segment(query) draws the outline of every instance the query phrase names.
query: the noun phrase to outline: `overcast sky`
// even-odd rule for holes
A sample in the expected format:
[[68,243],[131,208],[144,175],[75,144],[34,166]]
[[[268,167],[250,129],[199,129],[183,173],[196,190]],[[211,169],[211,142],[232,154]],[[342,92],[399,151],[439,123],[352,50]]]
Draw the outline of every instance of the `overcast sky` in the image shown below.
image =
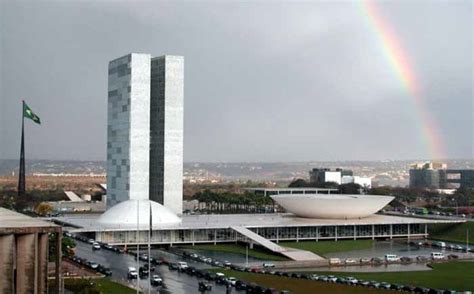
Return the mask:
[[[1,58],[0,135],[0,158],[18,158],[21,126],[21,100],[25,99],[42,120],[42,126],[26,121],[26,158],[45,159],[106,160],[107,65],[110,60],[132,52],[181,55],[185,57],[185,114],[184,147],[185,161],[280,161],[402,159],[428,158],[429,154],[412,99],[404,90],[383,52],[379,40],[361,13],[359,2],[343,1],[280,2],[262,1],[255,2],[103,1],[0,1]],[[472,1],[376,1],[376,5],[397,34],[413,64],[429,112],[438,126],[448,158],[473,158],[473,16]]]

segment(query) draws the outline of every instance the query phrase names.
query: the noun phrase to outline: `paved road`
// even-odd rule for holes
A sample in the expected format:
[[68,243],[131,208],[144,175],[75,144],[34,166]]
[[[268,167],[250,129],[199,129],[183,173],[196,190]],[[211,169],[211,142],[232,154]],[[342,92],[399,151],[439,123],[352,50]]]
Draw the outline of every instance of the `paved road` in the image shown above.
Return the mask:
[[[136,280],[127,281],[127,272],[129,266],[137,267],[137,263],[132,255],[126,254],[119,254],[104,249],[93,251],[90,244],[76,240],[77,245],[76,250],[76,255],[98,263],[110,268],[112,271],[112,279],[126,282],[133,286],[136,286]],[[166,265],[160,266],[156,266],[155,273],[161,276],[164,282],[165,287],[151,287],[151,293],[171,293],[175,294],[199,293],[198,288],[198,278],[176,271],[170,271]],[[175,261],[182,260],[178,256],[159,250],[152,250],[152,257],[163,257],[168,260]],[[224,286],[213,284],[212,293],[228,293]],[[186,260],[190,266],[198,268],[205,268],[210,266],[200,263],[190,260]],[[148,289],[148,279],[140,279],[139,284],[146,292]],[[237,293],[234,288],[231,293]],[[142,261],[140,265],[144,264]]]

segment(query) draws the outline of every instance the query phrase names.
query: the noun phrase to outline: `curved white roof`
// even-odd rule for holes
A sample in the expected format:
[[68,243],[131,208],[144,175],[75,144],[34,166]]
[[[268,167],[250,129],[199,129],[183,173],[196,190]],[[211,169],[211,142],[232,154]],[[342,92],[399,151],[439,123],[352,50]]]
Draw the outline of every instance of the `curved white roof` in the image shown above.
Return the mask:
[[394,199],[394,197],[390,196],[360,195],[334,194],[327,195],[323,194],[279,194],[270,197],[289,212],[301,217],[327,219],[339,219],[360,218],[369,216],[377,212]]
[[[140,229],[148,229],[150,222],[150,208],[151,206],[152,220],[152,226],[158,228],[162,225],[167,224],[175,224],[181,222],[180,218],[164,206],[156,202],[149,200],[129,200],[117,204],[109,209],[99,217],[98,222],[103,225],[111,225],[126,228],[137,228],[137,221],[138,221]],[[136,217],[138,212],[138,218]]]

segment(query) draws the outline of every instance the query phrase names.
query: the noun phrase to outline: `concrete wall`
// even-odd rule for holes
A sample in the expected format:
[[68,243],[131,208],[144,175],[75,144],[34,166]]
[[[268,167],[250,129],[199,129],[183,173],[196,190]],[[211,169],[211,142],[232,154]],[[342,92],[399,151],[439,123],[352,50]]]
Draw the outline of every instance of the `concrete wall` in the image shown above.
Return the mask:
[[12,234],[0,235],[0,294],[20,293],[46,293],[47,288],[48,260],[48,233],[26,233],[24,234]]

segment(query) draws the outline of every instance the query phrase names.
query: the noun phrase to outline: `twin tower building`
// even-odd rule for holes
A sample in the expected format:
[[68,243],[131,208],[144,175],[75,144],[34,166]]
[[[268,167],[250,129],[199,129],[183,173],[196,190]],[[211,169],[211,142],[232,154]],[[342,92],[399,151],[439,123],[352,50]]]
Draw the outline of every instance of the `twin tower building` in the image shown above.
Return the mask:
[[109,62],[108,71],[108,110],[107,133],[107,198],[109,207],[130,200],[141,200],[145,203],[150,200],[161,204],[176,215],[182,215],[183,185],[183,102],[184,60],[183,56],[169,56],[153,57],[148,54],[140,54],[132,53]]

